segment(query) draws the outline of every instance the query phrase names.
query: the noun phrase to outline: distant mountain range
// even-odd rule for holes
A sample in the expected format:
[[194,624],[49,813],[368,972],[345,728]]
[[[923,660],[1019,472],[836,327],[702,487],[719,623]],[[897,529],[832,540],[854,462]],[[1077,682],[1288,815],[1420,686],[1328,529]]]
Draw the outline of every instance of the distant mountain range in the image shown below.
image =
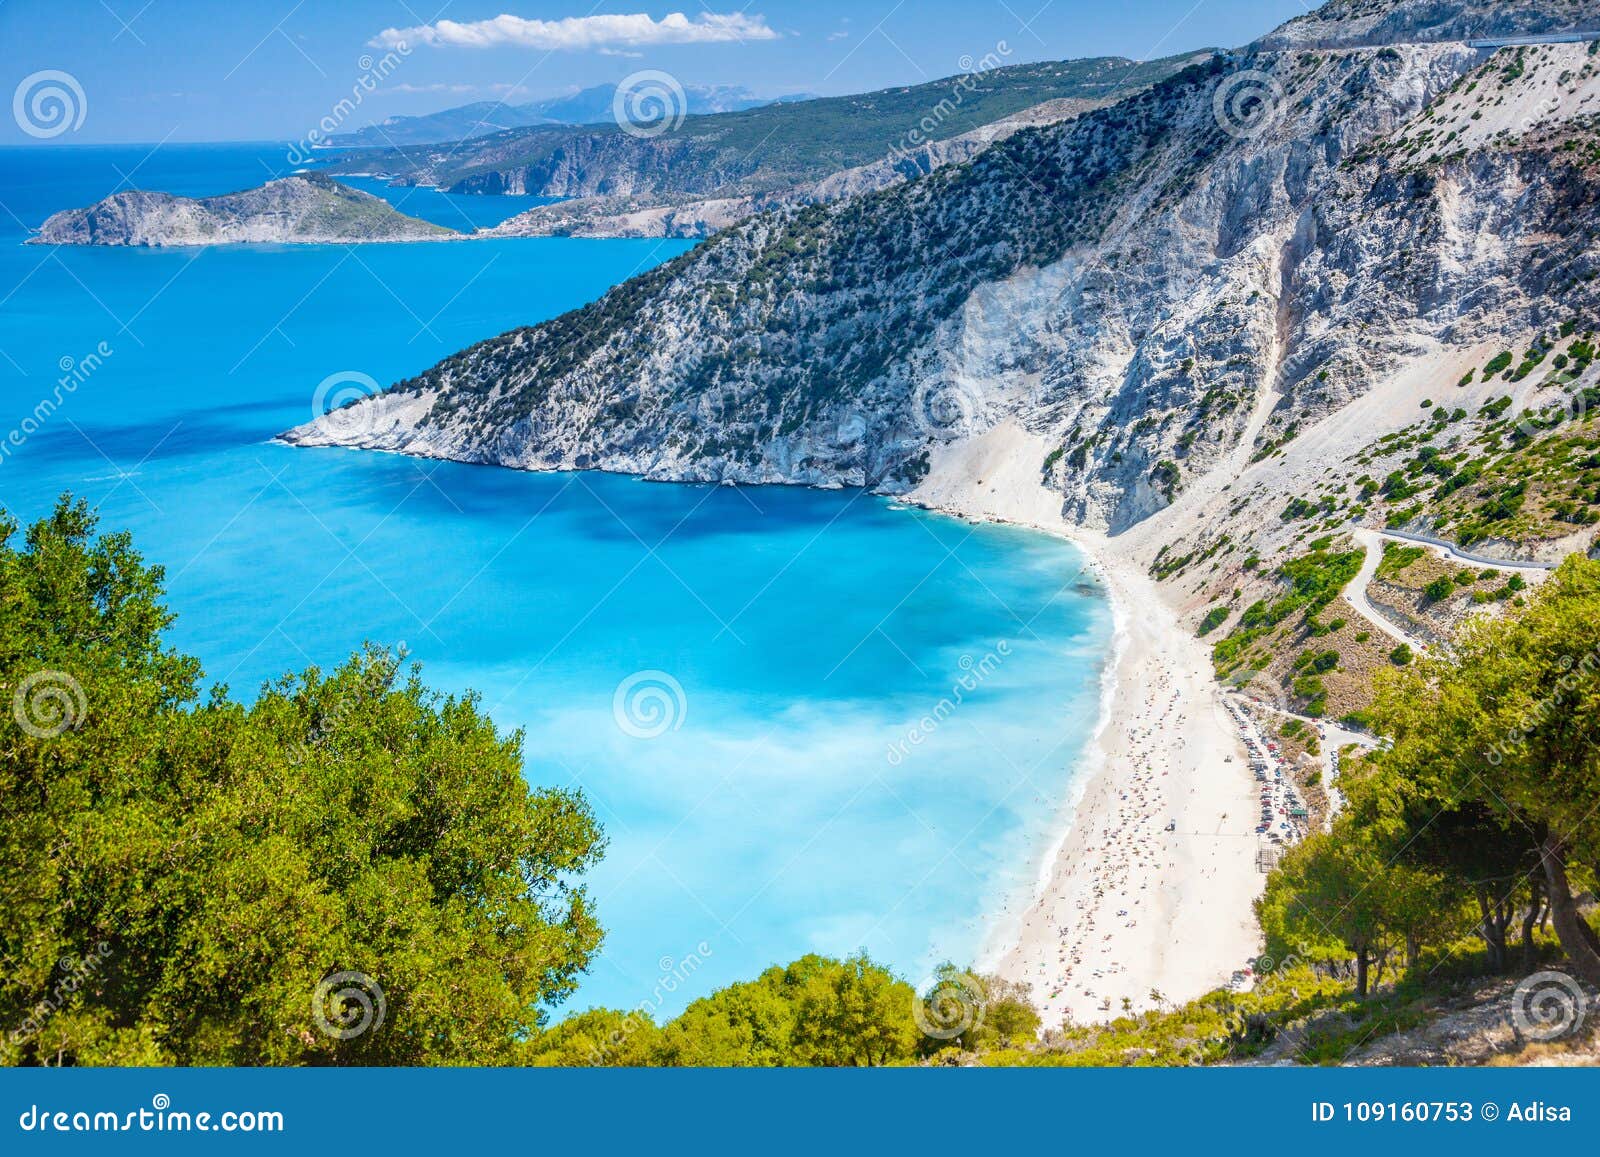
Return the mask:
[[[614,84],[602,84],[567,95],[521,104],[484,100],[424,115],[391,117],[374,125],[327,139],[331,146],[382,148],[442,143],[476,138],[504,130],[537,126],[602,124],[613,121]],[[742,86],[684,85],[687,116],[740,111],[770,104],[810,100],[806,93],[775,98],[759,98]]]
[[457,143],[362,149],[340,158],[328,172],[378,174],[403,185],[426,185],[461,193],[526,194],[553,197],[635,197],[661,204],[675,197],[744,196],[785,189],[916,150],[929,142],[946,141],[1049,102],[1067,100],[1104,103],[1170,76],[1196,59],[1209,58],[1209,51],[1141,62],[1115,57],[1016,65],[969,72],[922,84],[853,95],[784,102],[710,115],[690,115],[669,133],[626,134],[609,118],[590,125],[538,125],[509,129]]

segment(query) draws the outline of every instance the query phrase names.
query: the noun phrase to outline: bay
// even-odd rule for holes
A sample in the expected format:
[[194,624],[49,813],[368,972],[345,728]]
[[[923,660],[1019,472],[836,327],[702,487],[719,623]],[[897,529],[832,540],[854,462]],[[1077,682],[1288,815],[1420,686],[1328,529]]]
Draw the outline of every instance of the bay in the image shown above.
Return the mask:
[[[242,698],[285,671],[336,664],[365,641],[408,648],[433,687],[477,692],[502,728],[523,728],[529,781],[582,787],[610,837],[607,858],[589,881],[608,940],[570,1007],[650,1005],[665,1016],[716,987],[811,951],[840,955],[864,948],[915,982],[944,958],[969,963],[995,910],[1030,883],[1098,710],[1099,675],[1110,644],[1110,614],[1070,545],[1010,527],[974,526],[855,491],[660,485],[600,474],[532,474],[345,451],[287,449],[271,436],[312,416],[318,398],[347,380],[396,381],[479,339],[574,308],[688,247],[686,242],[521,239],[464,243],[141,250],[23,246],[43,217],[130,185],[194,195],[232,191],[290,171],[285,145],[0,149],[0,506],[25,523],[67,491],[95,504],[107,529],[131,528],[145,557],[166,566],[175,643]],[[363,183],[409,212],[448,224],[490,224],[533,199],[464,198]]]

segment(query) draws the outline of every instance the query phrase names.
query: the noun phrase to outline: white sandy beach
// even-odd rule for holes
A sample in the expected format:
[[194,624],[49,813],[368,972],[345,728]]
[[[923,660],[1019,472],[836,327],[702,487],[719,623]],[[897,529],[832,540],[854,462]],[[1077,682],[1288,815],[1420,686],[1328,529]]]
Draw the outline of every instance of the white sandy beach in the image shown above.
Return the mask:
[[1061,815],[1060,833],[1032,897],[1012,900],[1026,910],[995,912],[982,966],[1031,985],[1048,1029],[1067,1017],[1081,1023],[1120,1014],[1126,998],[1136,1011],[1151,1007],[1153,991],[1170,1001],[1185,1001],[1224,984],[1260,947],[1251,904],[1265,880],[1256,867],[1255,788],[1242,744],[1214,680],[1207,648],[1182,626],[1156,586],[1122,543],[1070,527],[1061,519],[1059,498],[1041,486],[1039,465],[1049,447],[1014,426],[1004,426],[970,442],[948,448],[911,500],[964,517],[1024,524],[1067,537],[1089,555],[1112,600],[1118,634],[1103,718]]

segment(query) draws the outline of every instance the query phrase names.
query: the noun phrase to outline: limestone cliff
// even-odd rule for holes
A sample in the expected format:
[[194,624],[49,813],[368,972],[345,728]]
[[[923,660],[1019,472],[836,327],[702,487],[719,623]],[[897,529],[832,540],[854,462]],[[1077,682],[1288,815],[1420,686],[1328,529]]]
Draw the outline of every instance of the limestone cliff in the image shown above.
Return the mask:
[[[1011,135],[964,163],[863,197],[769,210],[576,312],[478,344],[381,396],[285,435],[295,443],[356,445],[528,469],[597,468],[671,479],[861,485],[901,493],[922,479],[933,450],[1011,421],[1056,448],[1038,465],[1074,521],[1120,532],[1173,503],[1199,477],[1276,453],[1311,425],[1439,350],[1511,340],[1595,306],[1595,55],[1587,43],[1496,50],[1443,40],[1314,50],[1259,47],[1212,58],[1109,108]],[[1316,14],[1326,24],[1365,19],[1367,6],[1339,2]]]

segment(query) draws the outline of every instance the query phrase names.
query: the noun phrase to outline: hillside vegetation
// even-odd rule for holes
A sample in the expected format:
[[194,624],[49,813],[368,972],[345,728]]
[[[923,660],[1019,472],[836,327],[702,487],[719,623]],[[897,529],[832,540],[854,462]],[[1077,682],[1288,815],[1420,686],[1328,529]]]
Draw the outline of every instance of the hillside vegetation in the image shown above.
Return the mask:
[[1034,106],[1061,99],[1101,100],[1131,91],[1171,75],[1191,59],[1186,55],[1145,62],[1106,58],[995,67],[914,86],[689,117],[669,132],[646,136],[628,133],[615,125],[545,126],[511,130],[444,146],[357,151],[342,159],[333,171],[385,174],[403,183],[435,185],[456,192],[533,194],[551,196],[706,194],[731,195],[783,189],[875,161],[924,141],[949,139]]

